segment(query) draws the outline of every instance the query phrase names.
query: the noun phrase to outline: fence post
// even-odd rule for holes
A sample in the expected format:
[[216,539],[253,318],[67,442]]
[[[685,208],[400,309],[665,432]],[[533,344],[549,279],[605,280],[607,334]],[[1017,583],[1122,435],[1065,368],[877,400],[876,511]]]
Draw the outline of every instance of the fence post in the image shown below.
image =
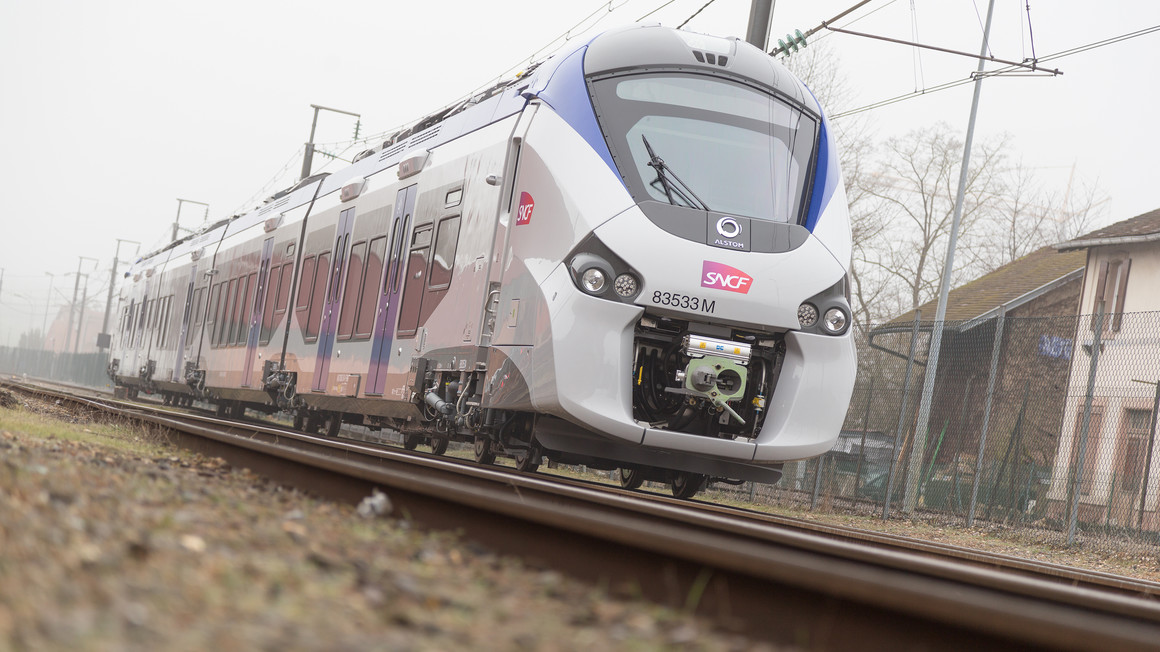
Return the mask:
[[982,426],[970,501],[966,523],[966,527],[972,527],[974,520],[977,503],[978,491],[982,474],[982,466],[985,453],[985,447],[991,412],[1005,321],[1006,304],[999,307],[992,350],[992,355],[986,397],[983,422]]
[[1079,440],[1079,445],[1074,476],[1072,502],[1069,519],[1067,542],[1069,546],[1074,544],[1077,525],[1081,486],[1085,461],[1086,449],[1098,362],[1104,321],[1104,304],[1100,302],[1095,318],[1093,342],[1090,355],[1091,359]]
[[[963,442],[963,426],[966,422],[966,417],[971,390],[976,376],[971,376],[968,380],[964,394],[961,414],[957,429],[956,444],[956,451],[953,457],[953,469],[951,494],[947,502],[949,511],[953,513],[962,507],[961,497],[959,491],[960,469],[960,460]],[[953,503],[950,501],[953,496]]]
[[1149,431],[1149,437],[1141,491],[1139,514],[1137,528],[1139,530],[1143,530],[1143,520],[1149,481],[1150,479],[1150,467],[1152,463],[1154,451],[1154,444],[1156,436],[1157,422],[1158,411],[1160,413],[1160,381],[1153,383],[1156,387]]
[[898,455],[905,428],[908,398],[917,339],[922,314],[921,310],[916,310],[914,323],[912,329],[907,366],[904,378],[903,393],[899,416],[891,458],[886,487],[882,518],[884,520],[888,519],[892,497],[893,481],[896,468],[896,459]]
[[814,485],[811,501],[810,511],[815,510],[817,503],[820,489],[822,472],[824,463],[829,454],[828,453],[816,458],[817,462]]
[[861,473],[865,456],[865,446],[871,405],[875,378],[872,375],[869,382],[868,393],[865,410],[863,424],[860,452],[856,469],[855,477],[854,498],[856,499],[860,487]]

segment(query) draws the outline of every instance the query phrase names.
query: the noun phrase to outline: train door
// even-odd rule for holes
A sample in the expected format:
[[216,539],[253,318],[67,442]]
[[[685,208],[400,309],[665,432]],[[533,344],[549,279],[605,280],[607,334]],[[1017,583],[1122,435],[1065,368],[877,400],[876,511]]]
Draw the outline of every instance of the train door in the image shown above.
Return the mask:
[[517,201],[524,203],[521,199],[514,197],[523,142],[538,107],[534,104],[525,109],[514,128],[508,144],[502,176],[503,182],[498,199],[497,214],[493,233],[488,275],[488,293],[485,299],[479,334],[479,345],[508,344],[502,337],[496,337],[495,329],[499,316],[502,280],[511,253],[509,243],[511,229],[517,225],[512,223],[513,210],[519,210],[518,205],[512,205]]
[[341,300],[346,254],[354,221],[355,209],[351,208],[340,212],[335,239],[333,258],[323,306],[312,391],[325,391],[329,372],[330,357],[333,349],[338,320],[337,310]]
[[381,294],[379,298],[375,325],[373,335],[373,343],[366,391],[367,395],[383,395],[398,309],[404,253],[406,249],[407,234],[417,195],[417,185],[411,185],[398,191],[396,206],[391,228],[390,257]]
[[262,321],[262,308],[265,304],[265,297],[269,283],[269,271],[272,255],[274,237],[264,240],[261,256],[254,301],[249,308],[248,322],[249,326],[246,354],[242,379],[242,386],[248,387],[252,385],[253,369]]
[[180,383],[183,379],[184,368],[183,364],[188,333],[192,322],[195,286],[198,265],[194,261],[190,267],[190,272],[187,287],[187,291],[180,330],[177,343],[176,354],[171,380]]

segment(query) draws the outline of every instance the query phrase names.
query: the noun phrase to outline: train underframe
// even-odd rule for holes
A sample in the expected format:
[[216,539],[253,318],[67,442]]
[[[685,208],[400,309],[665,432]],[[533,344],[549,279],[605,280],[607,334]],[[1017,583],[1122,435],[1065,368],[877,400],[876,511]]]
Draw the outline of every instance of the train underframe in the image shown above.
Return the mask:
[[[618,471],[621,485],[632,490],[649,481],[669,484],[675,496],[690,498],[712,481],[737,483],[737,475],[713,466],[680,470],[651,465],[640,447],[609,448],[607,441],[589,450],[582,446],[568,450],[546,449],[536,436],[537,430],[571,430],[570,437],[584,430],[559,418],[527,412],[482,407],[485,371],[442,371],[435,364],[416,373],[412,404],[373,401],[380,414],[368,414],[368,400],[321,396],[297,397],[295,375],[268,368],[265,388],[206,388],[197,370],[188,370],[186,383],[154,380],[147,365],[136,377],[117,375],[114,367],[109,370],[129,398],[141,393],[160,395],[166,405],[191,406],[195,400],[209,401],[222,418],[244,418],[248,409],[265,416],[281,412],[291,415],[294,430],[337,437],[343,424],[360,425],[376,430],[386,428],[398,431],[407,450],[426,444],[435,455],[445,453],[451,441],[472,445],[476,462],[490,465],[500,456],[512,458],[518,471],[533,472],[547,459],[555,463],[582,464],[597,470]],[[766,417],[766,402],[777,382],[785,352],[784,336],[645,315],[634,330],[633,367],[623,380],[631,385],[633,420],[647,427],[717,439],[754,440]],[[746,478],[775,482],[781,468],[766,466],[763,474]]]

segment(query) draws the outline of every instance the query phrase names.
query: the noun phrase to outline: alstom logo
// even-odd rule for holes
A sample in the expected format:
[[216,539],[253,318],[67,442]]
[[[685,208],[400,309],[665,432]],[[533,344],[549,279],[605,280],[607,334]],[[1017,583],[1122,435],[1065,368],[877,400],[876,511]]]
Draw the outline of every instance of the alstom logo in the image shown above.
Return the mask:
[[703,261],[702,277],[701,286],[711,288],[747,294],[752,284],[752,277],[740,270],[717,262]]

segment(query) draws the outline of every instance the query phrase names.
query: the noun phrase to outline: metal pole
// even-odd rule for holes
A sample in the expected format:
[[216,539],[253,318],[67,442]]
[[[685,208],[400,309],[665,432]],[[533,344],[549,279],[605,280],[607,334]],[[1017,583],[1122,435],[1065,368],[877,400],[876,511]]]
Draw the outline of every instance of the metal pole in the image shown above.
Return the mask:
[[864,416],[860,452],[855,475],[855,481],[854,496],[856,499],[860,486],[860,482],[862,469],[865,457],[865,448],[869,417],[872,400],[874,383],[874,377],[871,376],[868,389],[868,394]]
[[62,352],[67,352],[68,342],[72,337],[72,328],[74,320],[74,316],[76,311],[76,299],[79,288],[81,274],[80,269],[83,257],[78,260],[78,269],[75,276],[73,297],[70,305],[69,318],[63,345]]
[[309,177],[311,171],[313,155],[315,150],[314,139],[320,109],[343,114],[355,117],[360,119],[360,114],[318,105],[310,104],[314,111],[309,141],[305,145],[305,150],[303,163],[301,171],[300,180]]
[[50,305],[51,295],[55,278],[54,274],[50,272],[45,272],[46,275],[50,276],[50,283],[48,293],[46,300],[45,316],[42,325],[42,344],[41,349],[42,351],[47,349],[47,326],[48,316],[50,309]]
[[199,201],[177,198],[178,206],[177,212],[172,230],[171,241],[176,241],[178,237],[180,216],[181,209],[183,203],[189,203],[205,206],[205,217],[208,217],[208,210],[209,204]]
[[775,3],[774,0],[752,0],[745,41],[763,50],[767,48],[769,30]]
[[83,320],[85,305],[87,298],[87,282],[90,274],[84,274],[85,280],[82,292],[82,299],[79,308],[77,327],[74,343],[74,354],[79,353],[79,344],[83,329]]
[[985,447],[992,407],[1003,334],[1005,323],[1006,304],[1000,306],[997,318],[996,329],[993,344],[989,379],[986,394],[984,417],[982,426],[970,501],[966,523],[966,527],[971,527],[974,521],[978,492],[982,474],[982,465],[985,454]]
[[1160,380],[1154,383],[1156,387],[1150,425],[1149,437],[1141,492],[1139,514],[1137,528],[1143,530],[1143,520],[1150,476],[1150,468],[1152,463],[1154,451],[1154,445],[1157,432],[1157,416],[1160,411]]
[[116,280],[116,274],[119,261],[119,248],[122,243],[131,243],[140,246],[139,242],[117,238],[116,243],[115,254],[112,263],[110,281],[104,315],[102,323],[101,333],[107,335],[108,333],[108,325]]
[[1067,542],[1069,546],[1074,544],[1078,518],[1078,511],[1082,478],[1085,462],[1086,450],[1098,363],[1104,319],[1104,304],[1100,301],[1096,316],[1094,337],[1091,352],[1091,359],[1079,440],[1079,447],[1077,455],[1073,484],[1072,506],[1070,515]]
[[908,478],[904,511],[909,512],[913,510],[917,496],[917,483],[925,452],[926,433],[931,411],[942,337],[942,325],[945,319],[946,307],[957,239],[961,219],[969,168],[969,162],[979,102],[989,35],[993,16],[994,0],[990,0],[985,26],[966,137],[952,224],[942,276],[930,351],[915,436],[915,444],[912,450],[910,471]]
[[891,455],[882,517],[885,521],[889,516],[890,506],[892,498],[894,474],[905,425],[910,383],[919,328],[921,320],[921,310],[916,310],[914,323],[912,329],[907,367],[904,378],[903,393],[895,439]]

